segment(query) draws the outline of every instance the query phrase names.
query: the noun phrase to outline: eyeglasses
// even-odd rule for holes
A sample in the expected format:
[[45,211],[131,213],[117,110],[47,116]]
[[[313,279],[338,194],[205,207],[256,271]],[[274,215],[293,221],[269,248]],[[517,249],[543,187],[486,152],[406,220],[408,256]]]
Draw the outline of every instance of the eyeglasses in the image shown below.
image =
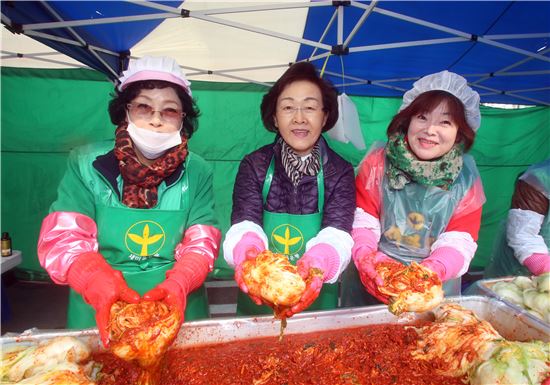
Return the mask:
[[292,116],[298,111],[301,111],[303,114],[308,115],[313,115],[324,109],[318,106],[305,106],[299,107],[287,105],[285,106],[280,106],[279,109],[281,113],[285,115]]
[[174,108],[165,108],[161,110],[154,110],[152,106],[144,103],[138,103],[134,104],[130,103],[126,105],[130,112],[134,117],[147,120],[151,120],[153,117],[155,112],[159,112],[162,120],[166,122],[173,123],[179,123],[180,119],[186,115],[182,111],[182,110]]

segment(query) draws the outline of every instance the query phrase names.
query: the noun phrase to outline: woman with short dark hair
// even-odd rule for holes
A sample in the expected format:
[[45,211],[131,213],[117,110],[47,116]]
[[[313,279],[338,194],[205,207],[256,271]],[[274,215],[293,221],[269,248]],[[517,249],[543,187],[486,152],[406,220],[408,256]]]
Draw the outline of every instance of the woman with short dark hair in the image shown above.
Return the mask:
[[146,57],[130,62],[109,105],[111,120],[116,125],[114,147],[111,140],[77,148],[69,154],[68,168],[59,187],[57,199],[50,208],[50,214],[44,219],[38,241],[38,258],[55,283],[71,286],[67,327],[81,329],[97,325],[104,346],[109,344],[109,319],[111,306],[118,300],[136,304],[142,295],[145,300],[163,300],[188,320],[209,317],[208,304],[203,283],[217,256],[221,237],[214,211],[211,168],[203,159],[188,151],[187,142],[195,130],[198,111],[192,99],[190,85],[175,60],[165,57]]
[[443,71],[425,77],[415,82],[413,88],[405,93],[400,110],[392,120],[387,130],[388,142],[383,146],[378,146],[369,152],[360,166],[356,180],[357,204],[352,234],[354,240],[353,259],[364,288],[354,289],[353,268],[343,281],[343,306],[355,306],[383,302],[388,303],[388,298],[377,289],[383,282],[375,267],[382,262],[397,262],[407,264],[416,261],[437,274],[443,283],[443,288],[448,295],[460,295],[460,277],[467,271],[476,250],[482,210],[485,197],[480,177],[474,159],[466,153],[471,146],[480,123],[479,95],[467,85],[466,79],[454,73]]
[[[238,300],[237,314],[264,314],[273,312],[258,298],[246,296],[248,289],[242,278],[242,265],[245,260],[252,259],[265,250],[286,255],[304,279],[310,282],[299,302],[288,311],[286,317],[306,309],[329,309],[337,307],[338,289],[335,283],[349,262],[351,255],[352,239],[350,234],[355,206],[354,173],[351,165],[332,150],[320,134],[332,128],[338,119],[337,92],[331,84],[320,78],[313,64],[304,62],[292,65],[273,86],[264,97],[261,106],[262,121],[267,129],[278,133],[275,141],[245,156],[240,165],[233,193],[232,225],[227,234],[223,245],[225,260],[236,269],[235,277],[241,289]],[[321,276],[309,277],[310,268],[316,268],[322,272]]]

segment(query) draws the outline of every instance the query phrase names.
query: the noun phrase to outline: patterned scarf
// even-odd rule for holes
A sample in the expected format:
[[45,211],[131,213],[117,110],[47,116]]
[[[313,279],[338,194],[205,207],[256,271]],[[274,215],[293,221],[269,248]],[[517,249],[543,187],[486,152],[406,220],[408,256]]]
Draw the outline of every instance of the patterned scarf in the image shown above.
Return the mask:
[[292,148],[283,140],[281,138],[282,147],[281,149],[282,163],[287,174],[296,188],[304,174],[305,175],[316,176],[320,169],[320,163],[319,146],[316,144],[307,158],[303,159],[300,155],[296,154]]
[[409,149],[403,134],[395,134],[389,138],[385,148],[385,153],[389,161],[386,168],[386,174],[388,177],[390,187],[398,190],[403,189],[406,184],[412,181],[421,185],[438,187],[444,190],[448,190],[459,174],[462,168],[463,162],[463,144],[455,144],[450,151],[441,157],[435,160],[424,161],[417,159],[415,155]]
[[188,153],[187,144],[187,139],[182,135],[182,143],[167,151],[163,156],[159,158],[150,166],[143,165],[138,159],[134,149],[132,141],[129,134],[126,129],[126,126],[121,126],[116,129],[115,136],[115,155],[118,160],[120,171],[124,182],[122,203],[131,208],[149,208],[153,207],[157,204],[158,194],[157,187],[164,179],[172,174],[185,159]]

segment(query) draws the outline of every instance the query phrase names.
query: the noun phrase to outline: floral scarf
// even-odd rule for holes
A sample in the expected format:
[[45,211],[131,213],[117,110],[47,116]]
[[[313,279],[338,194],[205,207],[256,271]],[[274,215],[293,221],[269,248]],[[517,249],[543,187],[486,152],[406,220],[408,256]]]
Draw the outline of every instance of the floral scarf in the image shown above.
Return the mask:
[[404,138],[404,134],[395,134],[389,138],[385,148],[385,153],[389,161],[386,168],[386,174],[388,177],[390,187],[398,190],[404,188],[407,183],[413,182],[427,186],[433,186],[448,190],[460,173],[462,168],[464,147],[462,144],[455,144],[450,151],[438,159],[426,161],[420,160],[411,152]]
[[304,175],[316,176],[320,169],[320,163],[319,146],[317,143],[312,150],[310,156],[304,159],[299,155],[295,153],[293,149],[281,138],[282,145],[281,152],[283,166],[287,174],[295,187],[297,186]]
[[153,207],[157,204],[158,196],[157,188],[160,183],[177,169],[179,165],[183,163],[188,153],[187,144],[187,139],[182,134],[182,143],[167,151],[164,155],[159,158],[150,166],[143,165],[138,159],[133,147],[133,143],[125,126],[119,126],[115,133],[115,155],[118,160],[120,171],[124,182],[122,203],[131,208],[149,208]]

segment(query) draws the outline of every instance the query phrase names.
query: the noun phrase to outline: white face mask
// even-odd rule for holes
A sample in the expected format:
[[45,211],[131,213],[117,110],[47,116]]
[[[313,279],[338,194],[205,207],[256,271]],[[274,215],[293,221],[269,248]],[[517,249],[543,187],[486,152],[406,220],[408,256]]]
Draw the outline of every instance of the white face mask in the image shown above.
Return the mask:
[[155,159],[161,156],[169,149],[182,143],[180,132],[180,130],[166,133],[156,132],[138,127],[128,118],[128,123],[127,130],[134,144],[144,157],[151,160]]

